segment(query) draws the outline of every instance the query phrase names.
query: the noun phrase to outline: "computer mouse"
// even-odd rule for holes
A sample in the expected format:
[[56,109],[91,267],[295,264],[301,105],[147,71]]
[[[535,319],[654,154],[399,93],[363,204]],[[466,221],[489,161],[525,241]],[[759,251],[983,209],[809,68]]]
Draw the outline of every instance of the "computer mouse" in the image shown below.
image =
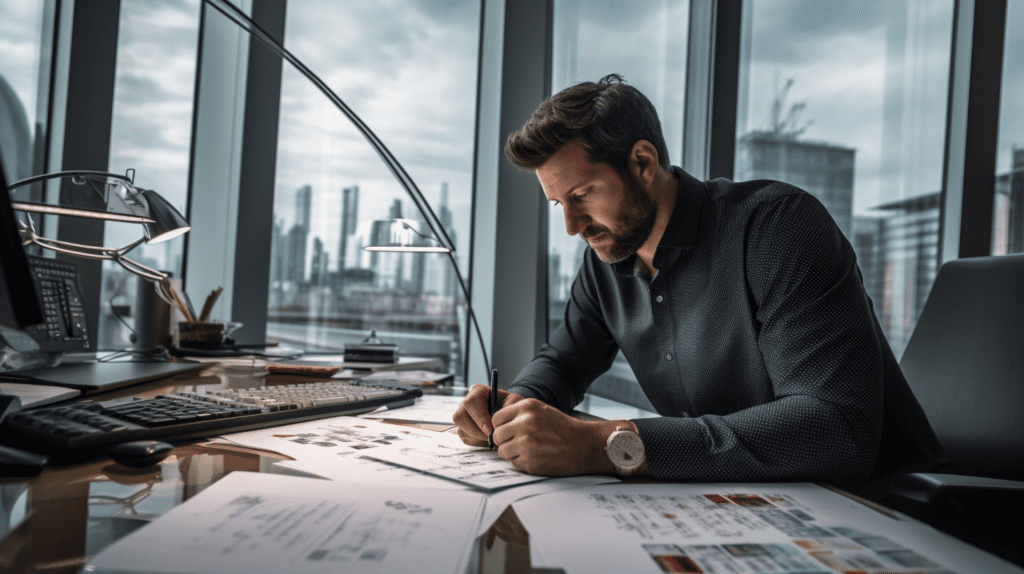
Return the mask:
[[49,461],[49,457],[6,446],[0,445],[0,477],[24,477],[38,475]]
[[156,464],[168,456],[173,449],[173,445],[164,442],[148,440],[123,443],[109,448],[106,453],[114,461],[124,466],[134,468],[143,468]]

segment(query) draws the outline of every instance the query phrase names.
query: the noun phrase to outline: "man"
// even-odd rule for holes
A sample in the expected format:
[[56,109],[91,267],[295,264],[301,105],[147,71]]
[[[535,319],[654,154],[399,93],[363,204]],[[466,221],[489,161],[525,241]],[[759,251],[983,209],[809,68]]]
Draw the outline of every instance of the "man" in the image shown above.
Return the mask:
[[[507,390],[499,392],[499,409],[491,418],[486,410],[488,387],[475,384],[454,416],[460,437],[467,444],[484,446],[491,435],[500,455],[525,472],[550,475],[594,473],[641,474],[660,480],[713,481],[823,480],[880,499],[897,473],[929,468],[942,452],[877,323],[851,247],[825,209],[813,196],[782,182],[698,181],[677,167],[671,167],[655,109],[641,93],[614,75],[570,87],[544,102],[523,128],[509,136],[505,156],[521,169],[534,170],[548,199],[562,205],[567,233],[582,236],[589,244],[560,326]],[[620,349],[661,418],[587,422],[569,416],[593,380],[609,368]]]

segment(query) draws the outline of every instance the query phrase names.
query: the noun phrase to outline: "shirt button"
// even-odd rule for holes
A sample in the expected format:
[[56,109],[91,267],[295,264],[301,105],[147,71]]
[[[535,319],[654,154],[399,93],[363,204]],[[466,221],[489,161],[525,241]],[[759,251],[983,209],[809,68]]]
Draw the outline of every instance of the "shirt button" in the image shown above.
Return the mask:
[[671,353],[667,353],[664,358],[668,361],[672,361],[673,360],[673,356]]
[[659,295],[654,299],[659,303],[663,301],[663,296]]

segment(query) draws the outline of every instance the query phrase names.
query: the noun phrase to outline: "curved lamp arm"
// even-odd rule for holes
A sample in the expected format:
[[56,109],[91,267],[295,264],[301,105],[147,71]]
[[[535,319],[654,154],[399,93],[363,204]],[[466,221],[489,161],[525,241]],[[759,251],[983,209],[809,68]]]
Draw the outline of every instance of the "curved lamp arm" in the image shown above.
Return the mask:
[[453,255],[455,247],[440,221],[420,191],[411,177],[381,140],[331,88],[279,42],[236,6],[225,0],[204,0],[204,3],[215,9],[261,42],[277,55],[288,62],[319,89],[321,93],[331,101],[360,132],[379,156],[412,199],[418,209],[425,216],[425,221],[439,242],[446,248],[460,286],[465,297],[469,316],[477,334],[487,374],[491,369],[484,342],[472,308],[469,294]]

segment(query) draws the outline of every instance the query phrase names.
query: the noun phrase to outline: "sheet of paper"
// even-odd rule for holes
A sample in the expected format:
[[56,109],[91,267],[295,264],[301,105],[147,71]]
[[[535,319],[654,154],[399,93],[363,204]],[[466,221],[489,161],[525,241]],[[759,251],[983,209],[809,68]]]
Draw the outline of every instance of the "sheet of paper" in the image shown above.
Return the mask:
[[445,424],[454,425],[453,416],[464,397],[458,397],[435,395],[426,395],[416,399],[416,402],[412,405],[395,409],[380,410],[358,416],[361,418],[401,420],[407,422]]
[[566,489],[620,482],[617,478],[611,476],[597,475],[585,475],[581,476],[562,477],[506,489],[491,493],[488,496],[477,534],[479,536],[485,534],[488,530],[501,515],[509,505],[516,501],[539,495]]
[[357,454],[376,448],[413,441],[436,438],[436,432],[357,418],[348,415],[225,435],[219,438],[240,445],[277,452],[302,461],[314,461],[337,455]]
[[1016,572],[1006,563],[906,517],[887,515],[815,484],[617,484],[566,490],[513,502],[513,508],[530,535],[532,559],[535,567],[561,567],[569,574],[599,571],[648,573],[681,572],[729,572],[735,574],[826,574],[835,572],[955,574]]
[[461,490],[469,488],[465,485],[418,471],[368,458],[355,454],[338,453],[337,456],[322,457],[318,459],[299,459],[295,461],[275,461],[274,466],[293,470],[339,482],[357,481],[396,487],[428,487],[440,489]]
[[510,462],[501,458],[496,451],[465,445],[456,435],[449,433],[435,433],[435,438],[425,444],[421,441],[414,444],[396,444],[365,452],[364,456],[432,474],[486,491],[495,491],[505,488],[549,479],[549,477],[532,475],[516,470]]
[[325,480],[235,471],[181,505],[103,551],[86,566],[84,572],[146,572],[227,574],[257,572],[465,572],[483,501],[483,494],[467,491],[441,491],[423,488],[388,488],[375,485],[330,482]]

